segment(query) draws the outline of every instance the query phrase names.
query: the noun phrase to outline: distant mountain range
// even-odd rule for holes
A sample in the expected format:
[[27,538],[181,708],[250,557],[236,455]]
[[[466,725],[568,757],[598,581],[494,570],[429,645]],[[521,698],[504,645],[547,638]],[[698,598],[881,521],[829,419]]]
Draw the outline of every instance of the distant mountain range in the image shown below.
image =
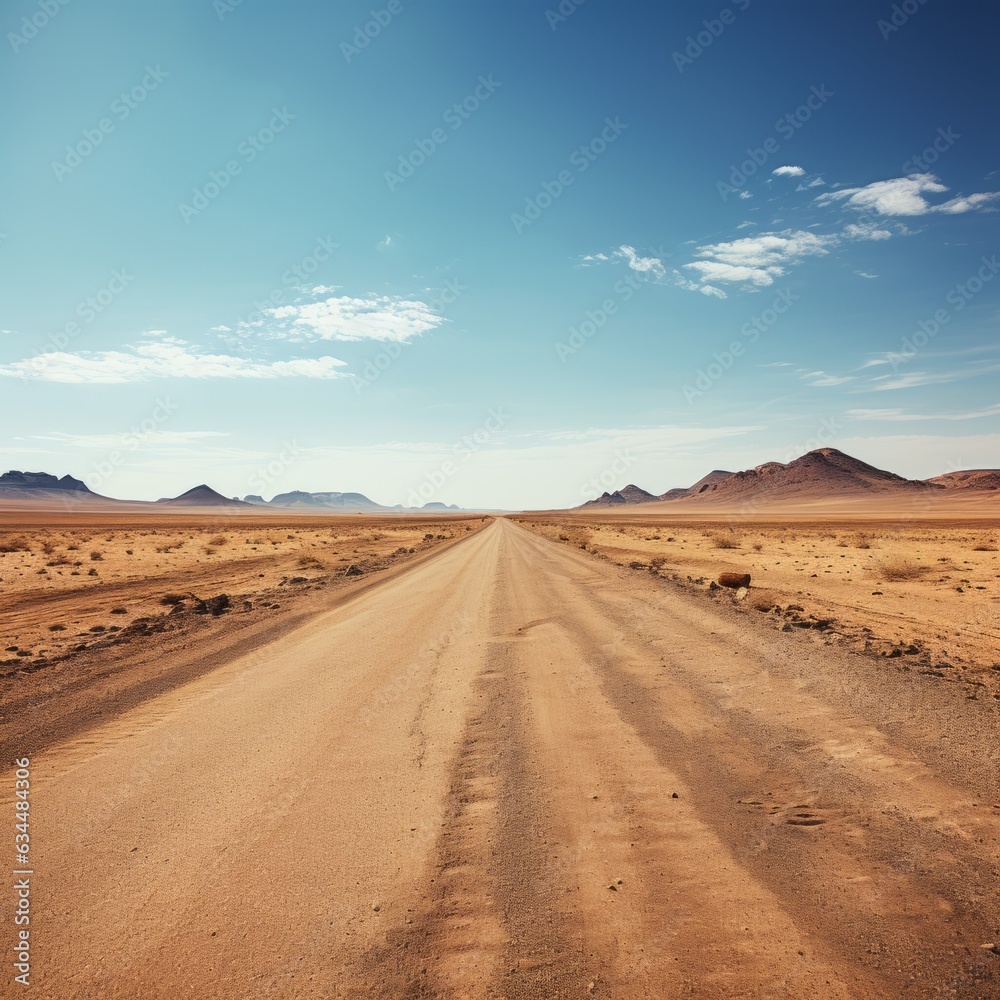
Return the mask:
[[[441,502],[430,502],[419,508],[387,507],[377,503],[361,493],[351,492],[330,492],[312,493],[296,491],[279,494],[267,502],[261,496],[251,495],[243,499],[226,497],[207,485],[201,484],[176,497],[166,497],[158,500],[152,505],[176,507],[259,507],[293,509],[331,510],[351,512],[419,510],[430,512],[459,510],[458,505],[448,505]],[[0,500],[25,500],[39,502],[55,500],[72,503],[141,503],[150,506],[147,502],[116,500],[94,493],[83,482],[68,475],[61,478],[45,473],[11,471],[0,475]]]
[[292,508],[327,509],[356,512],[412,509],[431,510],[459,510],[458,505],[449,505],[439,502],[426,503],[422,508],[405,508],[401,505],[389,507],[377,503],[361,493],[351,492],[324,492],[312,493],[301,491],[292,491],[274,496],[269,502],[257,495],[249,495],[244,498],[244,502],[257,506]]
[[[656,495],[633,484],[585,503],[576,509],[595,509],[657,504],[664,507],[675,504],[767,504],[773,502],[835,500],[842,498],[962,494],[1000,497],[1000,469],[957,470],[925,480],[910,480],[866,463],[833,448],[818,448],[788,463],[769,462],[741,472],[714,470],[688,488],[672,488]],[[419,508],[386,507],[357,492],[318,492],[292,491],[279,494],[267,502],[260,495],[227,498],[204,483],[176,497],[166,498],[144,505],[188,508],[225,507],[328,511],[351,513],[405,511],[443,512],[460,510],[457,506],[432,501]],[[134,502],[109,499],[90,490],[85,483],[68,475],[61,478],[45,473],[11,471],[0,475],[0,501],[61,502],[65,504],[125,504]]]
[[675,488],[657,496],[634,485],[587,502],[575,509],[589,509],[685,500],[697,503],[710,504],[828,499],[859,496],[943,493],[947,491],[1000,491],[1000,470],[971,470],[947,473],[928,480],[911,480],[877,468],[833,448],[822,448],[810,452],[789,463],[768,462],[749,470],[733,473],[716,469],[688,488]]
[[689,488],[673,488],[660,495],[654,495],[634,485],[629,485],[613,493],[604,493],[601,497],[583,504],[582,508],[593,507],[610,507],[631,504],[674,500],[696,495],[709,487],[734,474],[732,473],[715,469]]

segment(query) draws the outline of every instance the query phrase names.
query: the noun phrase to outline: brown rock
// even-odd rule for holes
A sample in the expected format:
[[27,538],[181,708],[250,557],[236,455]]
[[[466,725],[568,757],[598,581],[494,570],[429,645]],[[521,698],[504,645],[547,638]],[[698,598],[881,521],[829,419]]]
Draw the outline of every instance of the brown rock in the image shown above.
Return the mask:
[[721,573],[717,581],[721,586],[733,589],[745,588],[749,588],[751,579],[750,574],[728,573]]

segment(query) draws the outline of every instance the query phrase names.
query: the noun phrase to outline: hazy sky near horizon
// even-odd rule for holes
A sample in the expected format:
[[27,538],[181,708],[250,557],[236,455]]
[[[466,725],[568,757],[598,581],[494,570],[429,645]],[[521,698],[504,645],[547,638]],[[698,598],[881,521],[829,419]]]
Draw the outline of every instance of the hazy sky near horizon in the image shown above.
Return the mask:
[[672,4],[586,0],[290,2],[183,0],[155,6],[115,0],[16,0],[2,13],[5,156],[0,164],[0,459],[4,467],[73,474],[104,495],[152,500],[206,481],[227,495],[305,490],[360,491],[385,504],[433,501],[506,508],[569,506],[632,481],[655,493],[690,484],[712,468],[742,469],[828,444],[911,478],[1000,463],[1000,174],[995,56],[1000,10],[982,3],[933,1],[812,3],[739,0]]

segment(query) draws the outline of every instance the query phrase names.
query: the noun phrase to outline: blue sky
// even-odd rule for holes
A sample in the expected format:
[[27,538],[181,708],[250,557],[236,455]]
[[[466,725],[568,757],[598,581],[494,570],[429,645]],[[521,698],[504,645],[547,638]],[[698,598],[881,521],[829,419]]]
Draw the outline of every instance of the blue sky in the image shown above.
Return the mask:
[[359,490],[386,504],[432,501],[513,508],[570,505],[632,481],[656,492],[689,484],[712,468],[745,468],[828,444],[911,477],[999,464],[1000,171],[993,53],[1000,13],[976,3],[655,3],[373,0],[340,3],[180,0],[169,5],[39,0],[9,4],[2,17],[5,156],[0,164],[0,450],[5,466],[74,474],[105,495],[155,500],[206,480],[228,495],[304,490]]

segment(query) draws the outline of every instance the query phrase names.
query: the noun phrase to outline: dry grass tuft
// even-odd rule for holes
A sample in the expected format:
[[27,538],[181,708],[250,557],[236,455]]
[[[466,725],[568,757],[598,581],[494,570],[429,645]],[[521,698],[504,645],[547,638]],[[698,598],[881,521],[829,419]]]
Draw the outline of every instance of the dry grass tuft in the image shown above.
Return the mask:
[[714,547],[718,549],[738,549],[741,545],[741,539],[734,534],[720,534],[712,535],[712,542]]
[[929,568],[911,559],[900,556],[894,556],[879,561],[876,568],[878,575],[885,580],[894,582],[917,579],[927,572]]
[[23,538],[10,538],[0,541],[0,553],[31,552],[31,546],[28,541]]

